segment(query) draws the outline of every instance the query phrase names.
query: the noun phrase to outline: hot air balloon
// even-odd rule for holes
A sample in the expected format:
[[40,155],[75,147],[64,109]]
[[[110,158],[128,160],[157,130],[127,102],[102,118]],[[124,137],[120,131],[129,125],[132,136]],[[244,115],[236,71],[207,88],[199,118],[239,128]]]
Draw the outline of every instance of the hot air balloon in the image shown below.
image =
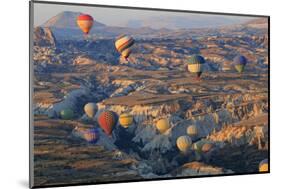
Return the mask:
[[65,120],[69,120],[73,118],[74,116],[74,112],[70,109],[63,109],[65,110],[61,110],[60,114],[61,118]]
[[156,124],[156,127],[158,131],[162,134],[166,132],[170,127],[170,124],[168,119],[167,118],[163,118],[163,119],[158,120]]
[[186,135],[185,136],[181,136],[177,139],[176,143],[178,148],[181,152],[186,153],[190,148],[192,144],[192,141],[190,137]]
[[97,105],[96,107],[95,103],[88,103],[84,106],[84,110],[87,116],[91,118],[93,118],[95,116],[97,109]]
[[211,143],[207,143],[203,144],[203,145],[201,149],[202,152],[205,153],[209,152],[213,147],[213,144]]
[[131,51],[130,47],[134,44],[134,40],[133,38],[126,35],[122,35],[118,37],[117,38],[115,42],[115,46],[117,50],[121,55],[121,56],[127,60],[127,59],[129,56],[131,52]]
[[82,30],[85,35],[87,35],[92,27],[94,22],[93,18],[92,17],[92,16],[85,14],[80,14],[77,18],[77,24],[81,30]]
[[83,135],[84,139],[88,141],[90,143],[94,144],[98,141],[99,137],[99,134],[98,129],[94,128],[93,129],[89,129],[85,131],[83,131]]
[[119,118],[119,121],[120,125],[124,128],[128,128],[133,122],[133,116],[129,114],[125,113],[123,114],[121,114]]
[[259,163],[259,172],[268,172],[268,159],[265,159],[263,160]]
[[198,130],[196,126],[194,125],[190,125],[192,126],[187,127],[187,134],[190,136],[196,136],[198,134]]
[[247,63],[247,61],[246,57],[242,56],[243,55],[239,55],[235,57],[233,61],[233,64],[236,70],[240,73],[241,73],[243,72],[245,67]]
[[117,120],[117,116],[114,112],[110,111],[105,111],[103,112],[99,115],[98,122],[100,126],[104,131],[107,135],[111,135],[113,129],[116,124]]
[[127,60],[132,51],[130,48],[128,48],[124,50],[121,52],[122,57],[123,57]]
[[202,151],[202,148],[205,143],[206,145],[206,141],[202,140],[198,141],[193,144],[193,149],[199,153],[203,152]]
[[191,56],[188,60],[188,71],[192,73],[195,73],[196,74],[198,79],[199,79],[203,71],[203,64],[205,63],[205,59],[202,56],[198,55],[193,55],[195,56]]

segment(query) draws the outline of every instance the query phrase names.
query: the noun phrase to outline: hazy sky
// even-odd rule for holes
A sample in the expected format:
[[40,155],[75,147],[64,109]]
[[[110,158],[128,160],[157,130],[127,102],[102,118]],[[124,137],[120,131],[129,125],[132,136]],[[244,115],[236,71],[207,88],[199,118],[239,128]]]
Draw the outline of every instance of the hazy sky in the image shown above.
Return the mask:
[[[156,18],[161,20],[161,18],[178,18],[180,17],[184,19],[189,17],[195,18],[199,20],[208,20],[211,18],[212,23],[216,19],[220,21],[227,20],[227,24],[235,24],[245,22],[253,18],[248,17],[234,16],[211,15],[205,14],[184,13],[160,11],[144,10],[134,10],[115,8],[90,7],[86,6],[61,5],[53,4],[46,4],[34,3],[34,25],[37,26],[42,24],[52,17],[64,11],[68,11],[81,12],[92,15],[94,18],[96,20],[107,25],[114,26],[126,26],[130,20],[149,20],[149,18]],[[154,26],[150,26],[153,28]]]

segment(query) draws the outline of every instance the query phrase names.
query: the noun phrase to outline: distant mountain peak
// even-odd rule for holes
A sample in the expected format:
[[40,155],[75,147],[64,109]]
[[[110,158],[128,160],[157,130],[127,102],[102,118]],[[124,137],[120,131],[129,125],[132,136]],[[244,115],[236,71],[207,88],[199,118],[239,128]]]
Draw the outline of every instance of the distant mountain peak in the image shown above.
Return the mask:
[[245,23],[246,26],[256,28],[268,28],[268,19],[266,18],[256,18],[258,19],[254,19],[249,21]]
[[[51,27],[58,28],[67,28],[78,29],[77,26],[76,21],[77,17],[82,13],[80,12],[64,11],[51,18],[42,25],[44,27],[48,27],[53,28]],[[94,23],[94,27],[105,27],[106,25],[95,20]]]

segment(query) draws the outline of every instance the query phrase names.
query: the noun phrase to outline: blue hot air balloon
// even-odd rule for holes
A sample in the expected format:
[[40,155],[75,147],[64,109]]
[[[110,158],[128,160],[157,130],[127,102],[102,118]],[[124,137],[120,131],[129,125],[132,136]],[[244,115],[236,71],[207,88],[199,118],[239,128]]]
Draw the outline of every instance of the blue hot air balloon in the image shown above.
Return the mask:
[[99,132],[97,128],[92,128],[94,129],[89,129],[83,132],[84,138],[85,139],[89,142],[89,143],[94,144],[99,140]]
[[240,73],[241,73],[243,72],[245,67],[247,63],[247,61],[246,57],[241,55],[238,55],[234,58],[233,63],[233,64],[236,70]]

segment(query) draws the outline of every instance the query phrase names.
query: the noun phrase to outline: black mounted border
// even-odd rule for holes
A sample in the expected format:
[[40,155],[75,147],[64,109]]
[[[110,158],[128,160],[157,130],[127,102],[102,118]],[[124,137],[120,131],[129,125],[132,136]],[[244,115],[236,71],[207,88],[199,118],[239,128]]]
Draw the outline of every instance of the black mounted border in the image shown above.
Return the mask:
[[[232,176],[249,175],[266,174],[270,173],[270,110],[270,16],[268,15],[247,14],[235,13],[214,12],[202,11],[197,11],[174,9],[151,8],[147,7],[131,7],[127,6],[107,5],[94,4],[82,3],[60,2],[50,1],[44,1],[31,0],[29,3],[29,70],[29,132],[29,188],[41,188],[62,187],[71,186],[94,185],[104,184],[123,183],[139,182],[150,181],[173,180],[179,179],[202,178]],[[33,112],[32,108],[33,98],[32,100],[33,94],[33,44],[34,10],[34,4],[51,4],[55,5],[78,6],[96,7],[107,8],[129,9],[142,10],[159,11],[172,12],[193,13],[198,14],[221,15],[236,16],[259,17],[267,18],[268,24],[268,90],[268,103],[269,107],[268,112],[268,141],[269,139],[268,148],[268,162],[269,168],[268,172],[258,172],[240,173],[226,174],[210,175],[190,176],[186,176],[166,178],[141,179],[129,180],[112,181],[104,182],[92,182],[72,184],[58,184],[42,186],[38,186],[34,185],[33,176],[34,176],[33,169],[33,148],[34,143],[33,138]]]

